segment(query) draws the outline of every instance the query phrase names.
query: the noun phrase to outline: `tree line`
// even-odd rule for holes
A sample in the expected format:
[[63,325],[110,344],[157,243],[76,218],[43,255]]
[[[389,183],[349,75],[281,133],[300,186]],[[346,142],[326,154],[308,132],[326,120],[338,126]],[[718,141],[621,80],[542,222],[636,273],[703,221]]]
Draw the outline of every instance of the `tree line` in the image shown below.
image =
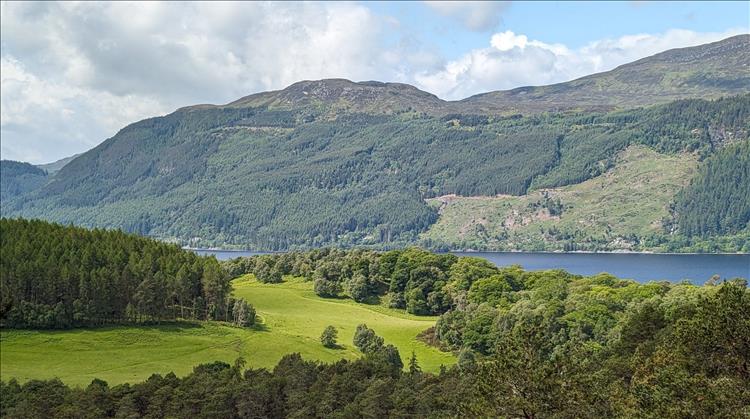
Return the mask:
[[0,224],[0,320],[4,327],[23,328],[62,328],[122,322],[152,322],[177,319],[224,320],[244,325],[252,324],[256,315],[247,302],[234,300],[230,295],[230,278],[214,257],[200,257],[173,244],[168,244],[117,231],[95,229],[91,230],[33,220],[2,218]]
[[[321,297],[330,298],[347,297],[361,303],[379,303],[383,298],[390,307],[407,310],[410,314],[431,315],[442,313],[451,308],[452,298],[450,285],[465,275],[463,259],[450,254],[438,254],[415,247],[384,252],[361,249],[344,250],[333,248],[326,248],[303,252],[293,252],[236,258],[222,263],[226,271],[233,277],[252,272],[259,281],[266,283],[280,283],[285,274],[303,277],[313,283],[314,292]],[[495,267],[488,262],[483,261],[489,270]]]

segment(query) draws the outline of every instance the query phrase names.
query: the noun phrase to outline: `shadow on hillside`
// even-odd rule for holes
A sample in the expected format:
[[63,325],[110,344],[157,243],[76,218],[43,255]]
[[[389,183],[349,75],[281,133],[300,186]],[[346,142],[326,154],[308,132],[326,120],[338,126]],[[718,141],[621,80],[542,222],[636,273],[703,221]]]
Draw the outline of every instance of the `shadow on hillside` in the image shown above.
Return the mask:
[[368,297],[368,298],[361,302],[362,304],[371,305],[380,305],[382,301],[381,296],[377,295],[372,295]]
[[253,326],[246,327],[243,329],[247,329],[260,332],[269,332],[270,330],[267,325],[263,322],[257,322],[252,325]]
[[350,296],[342,294],[338,295],[316,295],[316,296],[326,300],[347,301],[347,300],[356,302],[361,304],[370,305],[381,305],[381,296],[370,296],[366,299],[358,302],[351,298]]
[[[115,330],[123,328],[146,331],[151,330],[157,330],[165,332],[175,332],[195,330],[213,325],[218,326],[235,327],[240,328],[232,323],[221,321],[206,321],[184,320],[177,321],[147,322],[122,322],[94,325],[90,325],[65,329],[33,329],[48,332],[60,332],[81,330],[100,331],[104,331]],[[262,320],[250,326],[242,328],[245,329],[262,332],[267,332],[271,330],[265,325]]]
[[97,324],[90,324],[68,328],[50,329],[22,329],[25,330],[36,330],[48,332],[60,332],[82,330],[103,331],[119,329],[124,327],[132,329],[149,330],[158,329],[164,331],[174,331],[195,329],[203,327],[203,322],[191,320],[181,320],[177,321],[163,321],[159,322],[155,321],[143,322],[116,322]]
[[335,344],[330,346],[323,345],[328,349],[338,350],[342,350],[346,349],[345,346],[339,344]]

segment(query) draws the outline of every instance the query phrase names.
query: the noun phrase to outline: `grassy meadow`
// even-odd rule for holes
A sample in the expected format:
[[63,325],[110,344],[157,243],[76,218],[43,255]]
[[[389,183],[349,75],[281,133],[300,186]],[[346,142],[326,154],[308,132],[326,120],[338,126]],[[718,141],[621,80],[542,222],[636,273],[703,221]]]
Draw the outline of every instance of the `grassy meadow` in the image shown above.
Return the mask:
[[[342,358],[354,359],[362,354],[351,344],[356,324],[366,323],[388,342],[397,346],[405,362],[414,350],[422,369],[436,372],[442,364],[449,365],[456,361],[451,354],[442,352],[417,340],[417,334],[433,325],[437,317],[418,317],[382,306],[361,304],[348,300],[323,299],[313,294],[312,283],[296,278],[286,278],[283,284],[261,284],[250,275],[234,280],[234,295],[248,300],[258,311],[260,324],[248,330],[212,322],[177,323],[149,326],[120,326],[52,331],[22,330],[0,330],[0,378],[7,380],[14,377],[22,381],[58,377],[68,384],[85,386],[94,378],[103,379],[111,384],[142,381],[154,373],[174,372],[179,375],[188,374],[196,364],[218,360],[232,362],[241,355],[250,367],[273,367],[284,354],[298,351],[306,359],[332,361]],[[339,331],[339,349],[326,349],[319,341],[320,334],[327,325],[334,325]]]

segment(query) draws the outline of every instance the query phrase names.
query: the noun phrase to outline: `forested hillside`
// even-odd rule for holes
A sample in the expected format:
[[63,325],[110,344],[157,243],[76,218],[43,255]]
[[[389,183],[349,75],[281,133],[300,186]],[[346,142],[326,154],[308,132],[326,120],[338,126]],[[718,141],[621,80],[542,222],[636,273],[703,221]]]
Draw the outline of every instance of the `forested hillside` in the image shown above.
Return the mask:
[[236,245],[264,250],[330,244],[408,244],[437,220],[437,211],[425,203],[424,199],[447,194],[468,196],[505,194],[522,195],[531,189],[574,184],[599,175],[612,167],[618,152],[633,144],[646,145],[664,153],[694,153],[706,157],[725,144],[746,137],[750,97],[745,96],[715,101],[683,101],[659,107],[605,114],[557,115],[525,117],[484,117],[459,114],[436,118],[407,113],[393,116],[343,115],[332,121],[325,119],[300,122],[301,113],[241,108],[185,110],[129,126],[113,138],[69,163],[42,189],[2,204],[4,213],[93,226],[113,227],[162,238],[175,238],[190,245]]
[[675,208],[678,215],[679,230],[688,235],[710,236],[724,234],[735,234],[743,230],[750,231],[750,141],[743,141],[726,147],[707,159],[689,186],[678,195]]
[[5,201],[32,191],[38,189],[48,181],[47,173],[41,169],[28,163],[4,160],[0,162],[0,200]]
[[[589,78],[540,89],[533,102],[542,108],[514,110],[499,99],[498,109],[484,107],[498,95],[491,94],[475,107],[472,101],[447,102],[411,86],[396,83],[354,82],[339,79],[299,82],[283,90],[252,95],[223,106],[203,105],[183,108],[171,114],[131,124],[95,148],[74,159],[43,184],[36,184],[2,200],[2,214],[96,227],[116,228],[192,246],[230,246],[263,250],[293,249],[333,244],[393,247],[415,243],[442,248],[460,245],[460,240],[418,240],[439,221],[439,210],[424,200],[452,194],[463,197],[528,196],[540,190],[578,184],[612,171],[623,151],[633,146],[645,146],[659,153],[653,160],[679,158],[687,168],[692,160],[703,161],[728,145],[749,139],[750,101],[744,81],[748,79],[747,50],[740,47],[749,37],[743,35],[710,45],[670,51]],[[685,220],[700,218],[713,208],[676,203],[676,195],[684,185],[660,184],[666,177],[656,176],[648,191],[658,191],[659,208],[633,208],[616,224],[638,226],[620,234],[605,217],[581,224],[558,240],[536,229],[531,245],[506,240],[503,233],[475,238],[479,248],[558,250],[573,238],[591,238],[583,248],[590,250],[683,250],[738,251],[744,249],[747,212],[734,209],[711,214],[712,223],[732,228],[697,228]],[[737,182],[723,175],[710,188],[723,191],[722,202],[739,201],[738,207],[747,207],[747,195],[723,182]],[[600,86],[627,86],[639,100],[611,104],[596,100],[621,100]],[[615,213],[614,201],[604,200],[602,213]],[[652,106],[679,97],[709,98],[727,96],[716,100],[688,99]],[[583,107],[562,108],[554,104],[563,99]],[[544,231],[562,230],[553,220]],[[663,95],[657,94],[665,82],[671,90]],[[739,159],[733,167],[747,167],[746,160]],[[585,105],[584,97],[599,104]],[[561,207],[560,221],[568,216]]]
[[[354,299],[363,283],[370,297],[385,297],[405,292],[407,310],[417,312],[423,308],[443,313],[435,327],[422,334],[424,341],[458,353],[458,365],[433,374],[421,371],[419,358],[413,355],[404,364],[397,350],[366,325],[358,326],[352,342],[364,355],[357,361],[343,360],[329,364],[303,360],[299,354],[285,355],[272,370],[246,368],[243,358],[233,364],[217,362],[197,366],[185,377],[155,374],[142,383],[111,386],[97,379],[84,389],[71,389],[59,380],[3,381],[0,387],[3,414],[9,417],[93,416],[100,417],[132,417],[155,414],[179,417],[428,417],[736,417],[745,413],[750,405],[750,372],[747,364],[750,351],[750,292],[745,281],[711,279],[703,286],[663,282],[642,284],[604,274],[584,277],[557,270],[529,272],[515,266],[498,268],[481,259],[440,255],[414,249],[382,253],[325,249],[316,251],[238,259],[224,264],[234,274],[250,271],[263,280],[273,283],[286,273],[303,276],[334,290],[338,286]],[[427,304],[420,298],[411,298],[422,292]]]
[[234,301],[230,299],[229,279],[214,258],[200,257],[175,245],[166,244],[117,231],[89,230],[37,221],[7,219],[3,218],[0,223],[0,323],[4,327],[31,328],[60,328],[121,322],[151,322],[179,318],[227,320],[231,318]]

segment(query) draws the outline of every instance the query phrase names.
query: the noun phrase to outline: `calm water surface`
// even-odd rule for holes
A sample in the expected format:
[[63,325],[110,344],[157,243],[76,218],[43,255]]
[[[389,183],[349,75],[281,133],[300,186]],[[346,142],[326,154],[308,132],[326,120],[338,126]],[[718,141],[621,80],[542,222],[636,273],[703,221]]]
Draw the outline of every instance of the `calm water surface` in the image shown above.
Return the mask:
[[[483,257],[498,266],[517,264],[528,270],[563,269],[575,274],[592,275],[601,272],[608,272],[620,278],[630,278],[643,282],[655,280],[681,281],[685,279],[700,285],[715,274],[725,278],[741,278],[750,279],[750,255],[664,254],[616,254],[562,253],[502,252],[452,252],[459,256]],[[263,252],[211,250],[195,250],[200,255],[215,255],[220,261],[236,257],[263,254]]]

